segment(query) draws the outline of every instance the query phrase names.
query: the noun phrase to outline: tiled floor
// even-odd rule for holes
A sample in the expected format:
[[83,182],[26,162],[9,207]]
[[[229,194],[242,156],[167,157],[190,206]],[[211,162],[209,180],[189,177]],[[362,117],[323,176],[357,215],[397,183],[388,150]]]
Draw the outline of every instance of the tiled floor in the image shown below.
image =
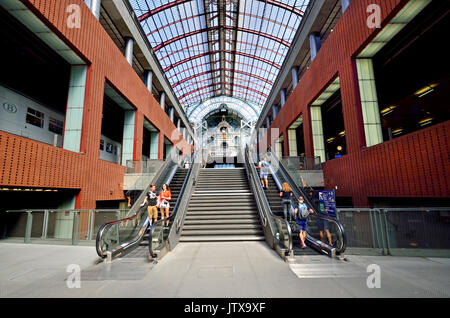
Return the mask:
[[[93,247],[81,247],[0,243],[0,297],[207,297],[232,297],[267,298],[290,297],[294,298],[317,297],[450,297],[450,259],[365,256],[347,256],[347,262],[318,255],[296,256],[294,264],[287,264],[263,242],[228,243],[181,243],[157,264],[149,262],[146,257],[140,257],[141,250],[136,251],[134,256],[115,260],[110,264],[100,263]],[[77,273],[68,267],[71,263],[81,268],[79,288],[71,288]],[[375,283],[373,268],[379,268],[379,289]]]

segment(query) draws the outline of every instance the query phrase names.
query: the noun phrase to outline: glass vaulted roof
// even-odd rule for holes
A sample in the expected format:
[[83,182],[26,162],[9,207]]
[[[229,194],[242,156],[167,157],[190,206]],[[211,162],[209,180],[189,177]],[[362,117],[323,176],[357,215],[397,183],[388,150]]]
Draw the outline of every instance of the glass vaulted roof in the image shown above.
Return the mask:
[[[171,0],[167,1],[155,0],[129,0],[132,7],[177,97],[188,115],[200,112],[198,105],[211,98],[222,96],[227,96],[244,101],[246,105],[259,105],[259,110],[267,99],[310,0]],[[197,107],[195,112],[189,111],[189,107]]]

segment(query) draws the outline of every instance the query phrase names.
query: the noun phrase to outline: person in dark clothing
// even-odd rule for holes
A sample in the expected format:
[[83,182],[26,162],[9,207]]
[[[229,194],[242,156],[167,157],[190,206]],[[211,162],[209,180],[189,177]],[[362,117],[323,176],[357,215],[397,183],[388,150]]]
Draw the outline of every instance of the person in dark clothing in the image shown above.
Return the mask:
[[128,190],[125,195],[128,201],[127,200],[127,205],[130,209],[132,207],[138,198],[140,196],[141,192],[140,190]]
[[[324,242],[325,237],[324,236],[324,231],[326,235],[328,240],[328,244],[333,247],[332,241],[332,237],[329,228],[329,221],[326,220],[318,217],[317,222],[317,226],[319,230],[319,235],[322,242]],[[321,211],[319,206],[319,202],[317,197],[313,191],[311,190],[309,193],[309,199],[313,207],[315,208],[319,211],[319,215],[322,214],[326,214],[326,211]]]
[[293,195],[292,190],[286,181],[282,185],[282,191],[280,192],[280,196],[282,199],[282,201],[284,209],[284,217],[287,221],[288,213],[290,217],[289,211],[290,207],[290,202],[291,198]]
[[156,187],[155,183],[150,185],[150,189],[148,192],[146,196],[143,204],[141,204],[141,207],[148,203],[147,211],[148,209],[148,214],[149,224],[151,228],[154,219],[154,222],[156,222],[158,218],[158,211],[157,207],[159,198],[156,193]]

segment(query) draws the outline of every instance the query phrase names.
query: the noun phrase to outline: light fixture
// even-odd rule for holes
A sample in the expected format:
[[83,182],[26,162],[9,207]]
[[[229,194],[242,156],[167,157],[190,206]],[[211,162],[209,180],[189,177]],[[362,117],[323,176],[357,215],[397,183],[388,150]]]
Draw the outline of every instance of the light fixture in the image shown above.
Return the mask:
[[333,137],[328,139],[327,138],[327,143],[331,143],[337,138]]
[[383,115],[381,116],[385,116],[393,112],[393,110],[397,108],[397,106],[393,105],[394,106],[390,106],[384,109],[380,112]]
[[398,135],[402,133],[403,132],[403,128],[398,128],[400,129],[397,129],[393,131],[392,132],[393,135]]
[[438,86],[437,82],[432,84],[428,85],[425,87],[421,89],[413,94],[420,98],[434,91],[434,88]]
[[435,118],[428,118],[424,119],[418,122],[418,123],[421,127],[431,124],[434,119]]
[[338,151],[342,151],[343,147],[342,149],[342,146],[338,146],[337,149]]
[[345,136],[346,132],[344,131],[341,132],[337,135],[341,137]]

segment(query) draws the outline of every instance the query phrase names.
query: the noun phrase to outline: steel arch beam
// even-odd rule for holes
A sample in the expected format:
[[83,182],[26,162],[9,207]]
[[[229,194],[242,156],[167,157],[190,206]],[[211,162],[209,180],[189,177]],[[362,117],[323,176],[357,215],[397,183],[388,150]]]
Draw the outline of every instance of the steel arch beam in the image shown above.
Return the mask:
[[198,34],[215,30],[226,29],[231,30],[235,30],[239,32],[244,32],[264,37],[279,43],[287,47],[291,47],[289,42],[269,34],[260,32],[255,30],[248,29],[240,27],[236,28],[229,26],[223,25],[225,26],[219,26],[201,29],[192,31],[175,37],[167,40],[158,45],[153,48],[155,52],[168,45],[175,42],[185,38],[191,36]]
[[288,11],[296,14],[300,16],[304,16],[304,12],[295,8],[295,7],[289,5],[275,0],[258,0],[256,1],[262,2],[284,9]]
[[[221,53],[223,51],[217,50],[216,51],[212,51],[203,53],[193,56],[189,57],[185,59],[175,63],[167,67],[162,71],[167,72],[176,67],[187,62],[203,57]],[[234,54],[250,58],[267,64],[278,69],[281,69],[281,66],[273,62],[254,55],[242,52],[237,52],[239,51],[233,52],[234,51],[225,50],[224,53]]]
[[226,68],[222,69],[212,70],[210,70],[193,75],[186,78],[172,85],[173,89],[174,88],[183,83],[194,78],[207,74],[219,71],[226,71],[233,72],[241,74],[257,79],[266,83],[270,85],[273,85],[274,83],[254,74],[245,72],[238,70],[234,70]]
[[172,7],[177,6],[184,3],[192,1],[193,0],[177,0],[172,2],[171,2],[156,8],[138,17],[138,19],[140,22],[158,13],[168,9]]

